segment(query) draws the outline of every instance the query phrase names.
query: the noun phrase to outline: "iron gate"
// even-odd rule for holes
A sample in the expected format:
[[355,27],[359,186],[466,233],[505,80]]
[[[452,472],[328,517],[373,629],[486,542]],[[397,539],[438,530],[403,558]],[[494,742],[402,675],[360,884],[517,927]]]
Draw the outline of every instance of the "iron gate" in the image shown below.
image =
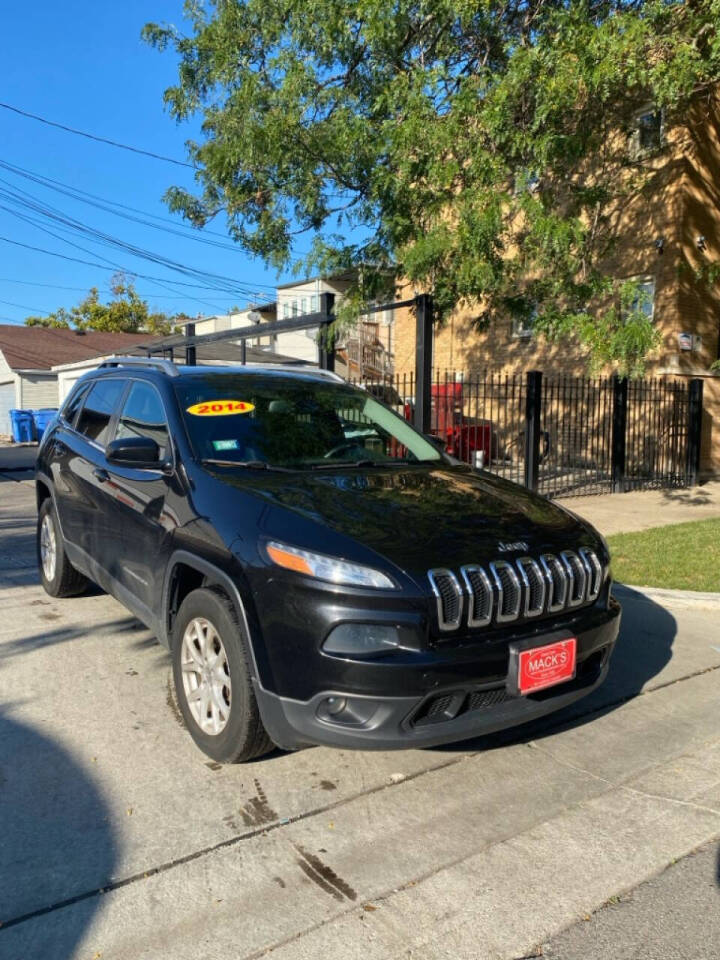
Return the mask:
[[[435,373],[430,383],[430,432],[442,439],[446,450],[457,458],[534,489],[550,497],[579,496],[647,488],[665,488],[689,486],[697,481],[702,401],[702,381],[664,378],[634,380],[543,375],[535,371],[526,374],[467,376],[453,372]],[[407,375],[378,384],[363,384],[411,420],[416,392],[413,376]]]

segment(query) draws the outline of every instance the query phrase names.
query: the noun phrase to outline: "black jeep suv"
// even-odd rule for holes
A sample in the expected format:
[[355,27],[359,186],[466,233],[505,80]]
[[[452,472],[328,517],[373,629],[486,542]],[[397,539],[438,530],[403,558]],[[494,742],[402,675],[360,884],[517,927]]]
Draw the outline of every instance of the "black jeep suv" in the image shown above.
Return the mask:
[[610,594],[609,555],[602,537],[579,518],[516,485],[454,461],[371,394],[322,371],[259,367],[177,367],[171,362],[116,358],[79,380],[42,440],[37,465],[38,551],[43,586],[54,597],[75,595],[92,579],[142,620],[170,650],[178,702],[190,733],[203,751],[222,762],[249,760],[278,745],[289,750],[311,744],[384,749],[440,744],[515,725],[562,707],[592,691],[606,675],[619,624],[619,607]]

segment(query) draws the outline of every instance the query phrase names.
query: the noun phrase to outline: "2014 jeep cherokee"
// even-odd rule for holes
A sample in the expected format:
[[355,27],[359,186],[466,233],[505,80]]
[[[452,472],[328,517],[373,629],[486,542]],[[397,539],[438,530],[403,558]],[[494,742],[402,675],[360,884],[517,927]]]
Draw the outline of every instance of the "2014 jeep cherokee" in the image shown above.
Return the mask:
[[264,367],[177,367],[169,362],[118,358],[80,379],[42,440],[37,465],[38,551],[43,586],[54,597],[75,595],[92,579],[147,624],[170,650],[178,702],[191,736],[206,754],[223,763],[251,759],[277,745],[291,749],[313,744],[366,749],[406,748],[451,742],[528,721],[584,697],[604,680],[618,631],[620,608],[610,594],[609,555],[602,537],[579,518],[514,484],[456,462],[370,394],[324,372]]

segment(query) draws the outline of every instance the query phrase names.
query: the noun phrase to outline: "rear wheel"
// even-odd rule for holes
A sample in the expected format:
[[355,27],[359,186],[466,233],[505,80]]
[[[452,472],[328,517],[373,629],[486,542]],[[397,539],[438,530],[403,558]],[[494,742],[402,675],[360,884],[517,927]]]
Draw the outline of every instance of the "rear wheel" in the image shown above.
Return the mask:
[[37,552],[41,583],[46,592],[51,596],[60,598],[74,596],[81,593],[87,588],[88,582],[87,578],[73,567],[68,560],[55,508],[49,496],[41,505],[38,516],[37,535]]
[[200,749],[216,761],[223,763],[243,762],[259,757],[275,747],[263,727],[251,680],[248,639],[231,603],[222,591],[210,587],[192,591],[182,603],[175,620],[172,649],[173,673],[177,702],[189,732]]

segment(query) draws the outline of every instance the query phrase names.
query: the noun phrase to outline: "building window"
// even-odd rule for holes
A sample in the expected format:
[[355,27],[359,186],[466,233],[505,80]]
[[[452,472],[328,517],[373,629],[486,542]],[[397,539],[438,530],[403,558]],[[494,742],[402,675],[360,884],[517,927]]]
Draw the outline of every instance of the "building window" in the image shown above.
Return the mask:
[[540,177],[538,171],[528,168],[522,168],[515,174],[514,181],[513,192],[517,195],[524,193],[536,193],[540,187]]
[[307,300],[306,298],[302,298],[300,302],[300,311],[301,315],[305,315],[307,312]]
[[636,156],[640,156],[657,151],[663,146],[664,127],[663,120],[663,111],[652,104],[637,112],[634,119],[633,142],[633,149]]
[[291,303],[291,313],[294,318],[298,315],[298,301],[294,299]]
[[654,318],[655,298],[655,282],[653,278],[644,277],[632,278],[637,285],[637,292],[630,304],[630,310],[634,313],[641,313],[647,317],[651,322]]
[[511,324],[511,335],[515,338],[522,338],[526,339],[533,336],[536,317],[537,315],[537,309],[533,306],[529,312],[518,312],[513,314]]
[[318,311],[318,298],[316,294],[313,294],[310,299],[310,311],[314,313]]
[[283,306],[283,318],[288,318],[289,316],[289,306],[288,302],[285,302]]

